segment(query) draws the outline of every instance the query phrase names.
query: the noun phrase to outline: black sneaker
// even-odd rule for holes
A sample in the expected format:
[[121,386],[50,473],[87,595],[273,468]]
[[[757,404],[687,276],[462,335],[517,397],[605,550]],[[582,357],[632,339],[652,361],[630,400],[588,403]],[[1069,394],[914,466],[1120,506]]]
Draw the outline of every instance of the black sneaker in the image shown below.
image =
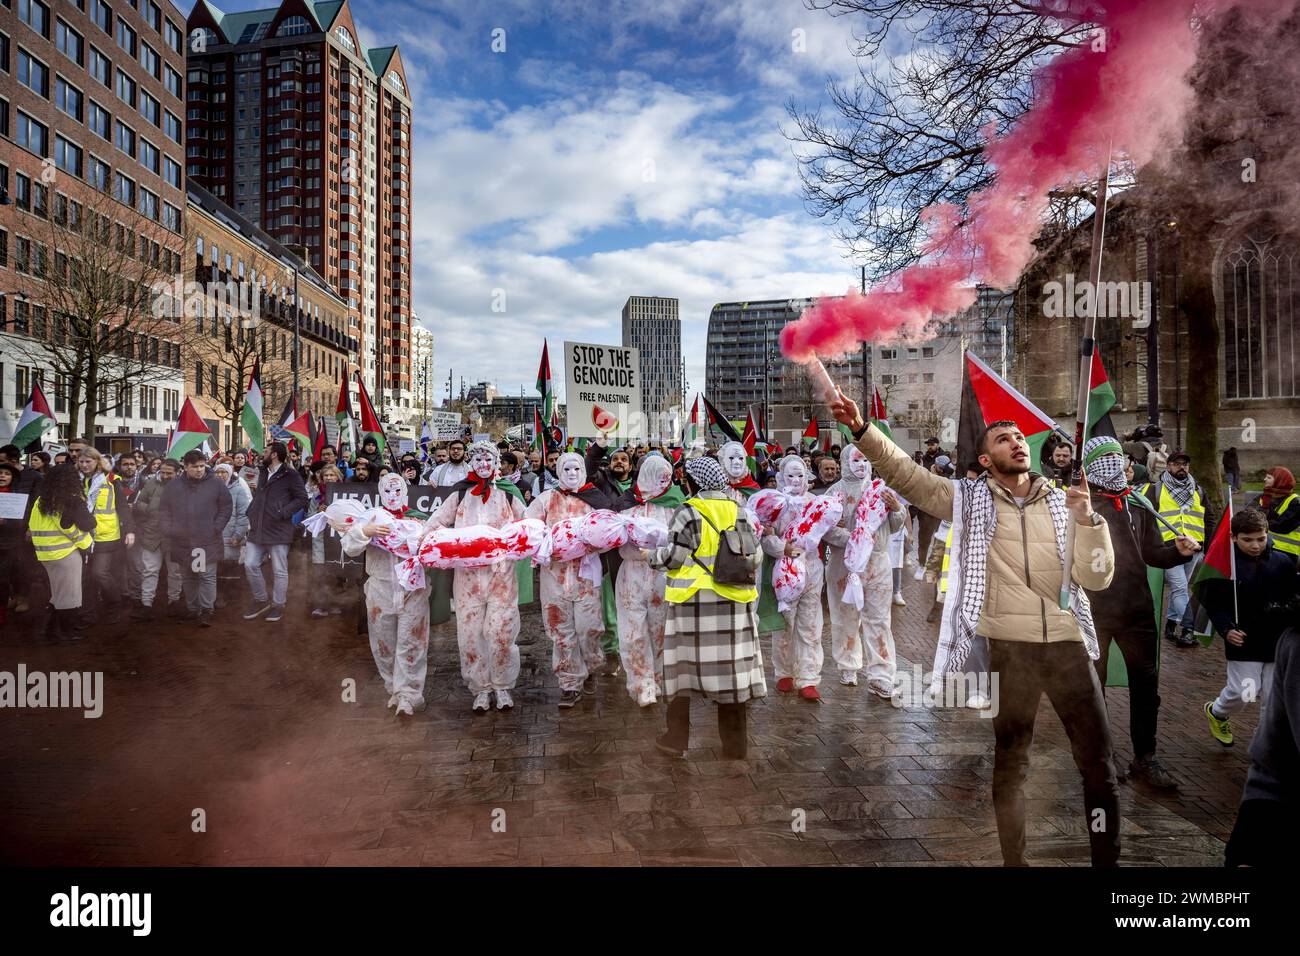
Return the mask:
[[595,696],[597,687],[597,678],[595,674],[590,674],[584,681],[581,693],[587,696]]
[[1198,644],[1190,628],[1183,627],[1176,640],[1177,647],[1193,647]]
[[558,707],[565,710],[574,707],[582,699],[582,691],[578,690],[573,690],[569,691],[562,691]]
[[1170,620],[1166,620],[1163,635],[1165,639],[1175,643],[1178,641],[1178,626],[1176,622]]
[[283,606],[272,605],[269,612],[266,616],[265,620],[268,622],[276,622],[280,621],[283,615]]
[[1128,777],[1145,783],[1154,788],[1172,790],[1178,787],[1176,780],[1159,762],[1153,755],[1148,757],[1133,760],[1128,767]]
[[213,609],[203,609],[198,612],[197,617],[197,623],[199,627],[207,628],[212,626],[213,613]]
[[668,734],[664,734],[655,739],[655,745],[656,749],[665,754],[679,759],[684,757],[684,750],[680,749],[670,742]]
[[250,602],[247,610],[242,617],[246,620],[251,620],[257,618],[267,611],[271,609],[272,605],[260,601],[254,600]]

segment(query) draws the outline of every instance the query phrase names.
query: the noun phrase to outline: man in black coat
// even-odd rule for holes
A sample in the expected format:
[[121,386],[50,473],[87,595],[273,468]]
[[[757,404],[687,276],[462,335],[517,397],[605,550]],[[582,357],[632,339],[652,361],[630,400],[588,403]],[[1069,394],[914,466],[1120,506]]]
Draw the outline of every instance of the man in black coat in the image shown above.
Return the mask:
[[[249,527],[244,558],[246,575],[253,597],[243,618],[251,620],[267,612],[266,621],[275,622],[281,619],[287,598],[288,582],[288,554],[294,531],[293,516],[307,507],[308,497],[302,477],[288,463],[288,452],[284,443],[276,441],[267,446],[257,486],[248,509]],[[269,602],[261,565],[268,556],[272,562],[273,584]]]
[[180,567],[185,598],[189,612],[201,627],[210,627],[216,596],[217,569],[224,552],[223,532],[233,512],[232,498],[223,480],[208,467],[202,450],[193,449],[182,458],[183,474],[163,486],[159,514],[160,527],[171,557]]
[[1125,476],[1126,458],[1117,438],[1099,435],[1084,444],[1084,466],[1096,512],[1108,523],[1115,562],[1113,581],[1104,592],[1088,592],[1100,651],[1096,666],[1104,689],[1111,643],[1117,644],[1126,664],[1130,690],[1130,733],[1134,756],[1127,774],[1162,790],[1176,788],[1176,782],[1155,758],[1158,711],[1158,642],[1154,601],[1147,578],[1147,566],[1165,569],[1189,562],[1199,547],[1191,538],[1180,537],[1165,543],[1154,514],[1133,502]]

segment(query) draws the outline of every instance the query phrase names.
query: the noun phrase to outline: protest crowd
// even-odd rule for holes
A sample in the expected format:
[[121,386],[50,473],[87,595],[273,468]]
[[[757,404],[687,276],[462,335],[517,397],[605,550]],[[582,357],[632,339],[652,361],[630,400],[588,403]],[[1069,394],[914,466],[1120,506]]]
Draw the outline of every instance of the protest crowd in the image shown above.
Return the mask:
[[[1005,864],[1025,863],[1024,786],[1038,702],[1046,693],[1072,741],[1090,818],[1107,822],[1088,829],[1094,865],[1114,865],[1120,854],[1118,781],[1126,777],[1161,790],[1178,786],[1158,758],[1159,652],[1205,654],[1215,638],[1223,648],[1224,689],[1204,706],[1207,746],[1233,745],[1232,719],[1248,706],[1260,709],[1251,774],[1230,853],[1252,860],[1282,814],[1295,815],[1300,688],[1295,631],[1300,504],[1291,470],[1268,468],[1261,493],[1230,515],[1214,513],[1204,483],[1242,484],[1233,448],[1215,466],[1168,447],[1157,427],[1088,439],[1081,449],[1053,434],[1035,462],[1016,422],[988,423],[964,461],[932,436],[910,455],[841,392],[832,404],[839,437],[788,449],[755,438],[689,445],[573,443],[450,440],[398,455],[377,434],[365,433],[357,450],[318,444],[314,461],[296,442],[268,441],[263,449],[189,450],[178,460],[137,450],[109,457],[81,439],[56,452],[0,447],[0,496],[27,496],[0,521],[0,622],[60,644],[103,639],[114,627],[246,621],[341,617],[368,641],[394,713],[407,721],[423,710],[430,625],[454,620],[467,704],[476,715],[511,708],[520,670],[520,606],[539,599],[562,711],[582,705],[601,677],[619,680],[639,706],[667,705],[660,751],[679,757],[690,747],[691,698],[714,702],[725,756],[745,758],[748,707],[774,689],[816,705],[824,665],[823,624],[830,617],[832,670],[841,684],[890,701],[899,693],[890,608],[904,604],[904,574],[932,584],[931,621],[941,621],[931,688],[964,687],[963,706],[994,711],[994,801]],[[1114,764],[1104,692],[1117,667],[1126,672],[1134,759],[1125,773]],[[1071,566],[1067,611],[1057,604],[1063,568]],[[1220,541],[1232,573],[1212,574]],[[989,673],[1000,676],[1000,700],[989,700]]]

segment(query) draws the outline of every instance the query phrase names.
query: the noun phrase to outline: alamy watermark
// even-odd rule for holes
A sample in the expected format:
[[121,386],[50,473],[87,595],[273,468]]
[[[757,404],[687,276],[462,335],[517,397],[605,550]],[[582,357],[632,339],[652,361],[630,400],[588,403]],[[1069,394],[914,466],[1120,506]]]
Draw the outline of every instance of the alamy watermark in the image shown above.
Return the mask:
[[1067,272],[1063,282],[1055,280],[1044,283],[1042,309],[1045,318],[1065,318],[1088,317],[1096,308],[1096,317],[1133,319],[1136,327],[1143,327],[1148,321],[1148,310],[1151,299],[1151,282],[1126,282],[1104,281],[1094,284],[1087,279],[1076,282],[1074,274]]
[[[999,673],[986,671],[951,674],[937,681],[933,672],[925,671],[917,664],[913,664],[911,679],[901,673],[895,676],[892,704],[900,709],[910,703],[928,709],[968,707],[978,709],[981,717],[989,719],[995,718],[999,710]],[[906,699],[902,692],[905,688],[911,690]]]
[[86,719],[97,719],[103,714],[103,672],[55,672],[29,671],[24,663],[19,663],[15,671],[0,671],[0,709],[25,709],[58,708],[81,709]]

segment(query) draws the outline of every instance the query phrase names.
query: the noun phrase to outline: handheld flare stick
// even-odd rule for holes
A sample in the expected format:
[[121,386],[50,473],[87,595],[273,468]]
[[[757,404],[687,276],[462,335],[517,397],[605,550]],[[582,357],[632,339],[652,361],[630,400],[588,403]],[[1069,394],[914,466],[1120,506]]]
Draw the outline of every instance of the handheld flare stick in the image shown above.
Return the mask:
[[[1088,422],[1091,372],[1096,345],[1097,291],[1100,278],[1109,178],[1110,150],[1108,146],[1107,158],[1097,182],[1092,242],[1090,255],[1089,278],[1092,291],[1091,304],[1084,322],[1080,353],[1080,363],[1072,476],[1072,483],[1077,487],[1083,485],[1082,451]],[[1067,525],[1062,581],[1059,597],[1059,606],[1063,611],[1070,608],[1070,585],[1072,580],[1075,521],[1071,519]]]
[[837,390],[822,362],[814,356],[805,365],[815,391],[818,395],[820,401],[829,404],[836,398]]

